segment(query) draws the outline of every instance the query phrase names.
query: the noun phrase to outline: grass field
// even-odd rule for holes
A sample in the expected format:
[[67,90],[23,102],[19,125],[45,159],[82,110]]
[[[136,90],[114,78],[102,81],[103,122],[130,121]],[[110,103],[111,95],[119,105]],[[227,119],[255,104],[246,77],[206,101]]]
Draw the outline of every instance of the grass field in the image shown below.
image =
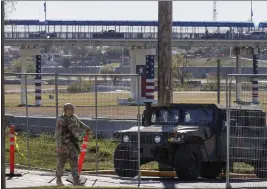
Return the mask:
[[[118,92],[114,93],[102,92],[97,93],[98,117],[129,118],[136,118],[138,108],[135,106],[121,106],[117,105],[117,99],[122,98],[126,98],[126,99],[130,97],[130,92],[126,91],[127,92]],[[95,117],[95,93],[91,93],[59,93],[58,99],[59,99],[58,106],[59,104],[59,113],[61,113],[63,104],[67,102],[71,102],[77,107],[76,114],[80,117]],[[173,102],[178,103],[217,103],[217,93],[215,92],[186,91],[180,92],[174,92],[173,97]],[[28,110],[30,116],[48,116],[52,117],[56,115],[56,103],[55,98],[50,100],[49,95],[55,95],[54,92],[47,92],[42,94],[42,107],[29,107]],[[5,94],[5,110],[7,114],[20,115],[25,115],[26,109],[25,107],[17,107],[20,103],[20,93],[13,93],[11,94]],[[34,93],[28,93],[28,105],[35,105],[35,97]],[[259,91],[259,98],[261,103],[267,103],[266,93],[263,91]],[[251,102],[251,92],[242,92],[242,100]],[[221,104],[225,104],[225,93],[223,90],[221,93]],[[232,100],[235,101],[235,94],[233,91],[232,96]],[[157,93],[155,93],[155,98],[157,98]],[[143,105],[140,110],[143,111]]]
[[[39,137],[29,137],[29,146],[30,152],[28,155],[27,147],[27,143],[26,136],[22,134],[18,134],[16,143],[17,143],[19,148],[20,149],[16,148],[15,157],[15,163],[21,165],[29,165],[28,157],[30,157],[30,163],[31,167],[50,169],[54,170],[56,165],[56,160],[55,141],[53,136],[44,134]],[[96,158],[98,161],[98,170],[107,170],[113,169],[113,154],[118,142],[113,141],[109,140],[99,140],[98,145],[99,147],[98,156],[96,156],[96,139],[89,138],[89,146],[83,166],[84,170],[96,170]],[[249,173],[253,172],[253,167],[243,163],[234,163],[234,172],[245,173]],[[159,170],[158,163],[154,162],[142,165],[141,169],[146,170]],[[6,161],[9,162],[9,139],[7,134],[5,150],[6,152]],[[66,164],[66,170],[70,170],[69,164]]]
[[[55,143],[53,136],[47,135],[43,135],[39,137],[31,137],[29,145],[30,151],[29,155],[31,159],[30,164],[34,167],[52,169],[54,169],[56,165],[55,158],[56,160]],[[130,118],[135,119],[137,114],[137,106],[117,106],[117,98],[130,98],[130,92],[121,92],[119,93],[97,93],[98,105],[98,117],[122,118],[125,119]],[[98,159],[98,165],[99,169],[113,169],[113,153],[116,146],[116,142],[105,140],[99,140],[99,155],[97,158],[95,152],[96,141],[92,138],[89,147],[89,151],[84,164],[84,169],[89,170],[95,170],[96,165],[95,160]],[[61,108],[65,102],[72,102],[77,108],[75,113],[80,117],[95,117],[95,93],[78,93],[74,94],[64,93],[59,93],[59,113],[61,113]],[[185,91],[186,92],[174,92],[173,101],[179,103],[216,103],[217,97],[216,92]],[[42,101],[43,107],[28,107],[29,116],[49,116],[54,117],[56,114],[55,99],[49,99],[49,95],[54,93],[47,92],[42,95]],[[25,115],[26,107],[17,107],[20,103],[20,93],[15,93],[13,94],[5,94],[5,112],[15,115]],[[16,163],[23,165],[28,165],[28,160],[27,145],[25,136],[21,135],[17,137],[17,142],[19,145],[19,151],[16,152]],[[234,172],[252,173],[253,167],[242,163],[236,163],[234,166]],[[142,166],[142,169],[149,169],[158,170],[158,164],[153,162]],[[242,100],[251,101],[251,92],[243,92]],[[29,104],[34,104],[34,93],[28,93],[28,100]],[[8,140],[6,137],[6,158],[9,159],[9,151]],[[225,92],[222,92],[221,97],[221,104],[225,104]],[[260,99],[265,99],[266,95],[264,92],[260,92]],[[232,98],[234,101],[235,95],[233,92]],[[142,105],[141,110],[141,114],[144,107]],[[23,153],[26,158],[25,158],[20,154]],[[13,91],[17,89],[9,89]],[[158,95],[155,93],[156,99]],[[69,165],[65,168],[69,169]]]

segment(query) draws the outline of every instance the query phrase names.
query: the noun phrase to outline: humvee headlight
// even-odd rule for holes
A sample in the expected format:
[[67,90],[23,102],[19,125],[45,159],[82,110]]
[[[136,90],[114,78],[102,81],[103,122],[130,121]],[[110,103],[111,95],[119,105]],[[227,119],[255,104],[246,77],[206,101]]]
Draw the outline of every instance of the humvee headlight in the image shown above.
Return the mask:
[[119,138],[120,137],[120,133],[118,132],[116,132],[112,135],[116,138]]
[[161,136],[157,135],[157,137],[156,135],[154,139],[155,143],[160,143],[161,139]]
[[123,141],[126,142],[130,141],[129,140],[129,136],[128,135],[124,135],[123,137]]
[[168,141],[173,142],[182,142],[183,141],[185,137],[185,133],[181,133],[173,132],[170,136],[168,140]]

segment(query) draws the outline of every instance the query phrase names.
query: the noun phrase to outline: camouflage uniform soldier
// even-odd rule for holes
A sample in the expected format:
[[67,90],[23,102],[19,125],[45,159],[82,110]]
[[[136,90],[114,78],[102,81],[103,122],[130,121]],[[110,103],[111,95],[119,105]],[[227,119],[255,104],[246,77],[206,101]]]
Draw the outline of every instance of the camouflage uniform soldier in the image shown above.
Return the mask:
[[91,130],[91,129],[78,119],[74,112],[75,107],[70,103],[66,103],[64,106],[64,113],[57,119],[57,123],[55,133],[57,152],[57,158],[56,177],[56,181],[57,185],[62,186],[63,186],[62,180],[61,179],[66,161],[69,159],[69,161],[73,178],[73,185],[80,185],[80,183],[78,171],[78,161],[79,147],[77,143],[75,143],[79,140],[75,136],[75,132],[76,134],[79,129],[85,130],[88,135]]

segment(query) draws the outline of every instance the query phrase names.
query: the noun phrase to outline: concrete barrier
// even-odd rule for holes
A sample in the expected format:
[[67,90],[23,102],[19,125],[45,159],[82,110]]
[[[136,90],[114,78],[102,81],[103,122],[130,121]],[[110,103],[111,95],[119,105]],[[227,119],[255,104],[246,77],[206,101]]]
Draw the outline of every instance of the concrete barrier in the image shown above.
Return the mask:
[[[101,137],[106,138],[110,138],[112,137],[114,132],[119,130],[128,129],[137,124],[137,120],[114,120],[102,118],[98,118],[97,123],[95,119],[81,118],[81,119],[85,124],[89,125],[94,133],[96,132],[96,126],[97,124],[97,128],[98,136]],[[28,117],[28,128],[30,133],[36,135],[43,133],[54,133],[55,129],[56,122],[56,118],[54,117],[37,117],[32,116]],[[27,117],[25,116],[21,116],[5,115],[5,120],[6,118],[7,125],[14,124],[16,132],[27,132],[27,127],[26,125],[27,121]]]

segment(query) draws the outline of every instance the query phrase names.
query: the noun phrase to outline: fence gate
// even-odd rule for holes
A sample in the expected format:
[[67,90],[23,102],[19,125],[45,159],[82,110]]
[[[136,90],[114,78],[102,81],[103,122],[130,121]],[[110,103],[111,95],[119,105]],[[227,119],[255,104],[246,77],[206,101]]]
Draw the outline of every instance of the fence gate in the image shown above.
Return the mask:
[[227,127],[227,160],[226,183],[227,188],[235,188],[248,187],[257,188],[261,187],[266,188],[267,184],[267,128],[266,123],[267,101],[267,75],[248,75],[231,75],[233,74],[227,76],[226,97]]

